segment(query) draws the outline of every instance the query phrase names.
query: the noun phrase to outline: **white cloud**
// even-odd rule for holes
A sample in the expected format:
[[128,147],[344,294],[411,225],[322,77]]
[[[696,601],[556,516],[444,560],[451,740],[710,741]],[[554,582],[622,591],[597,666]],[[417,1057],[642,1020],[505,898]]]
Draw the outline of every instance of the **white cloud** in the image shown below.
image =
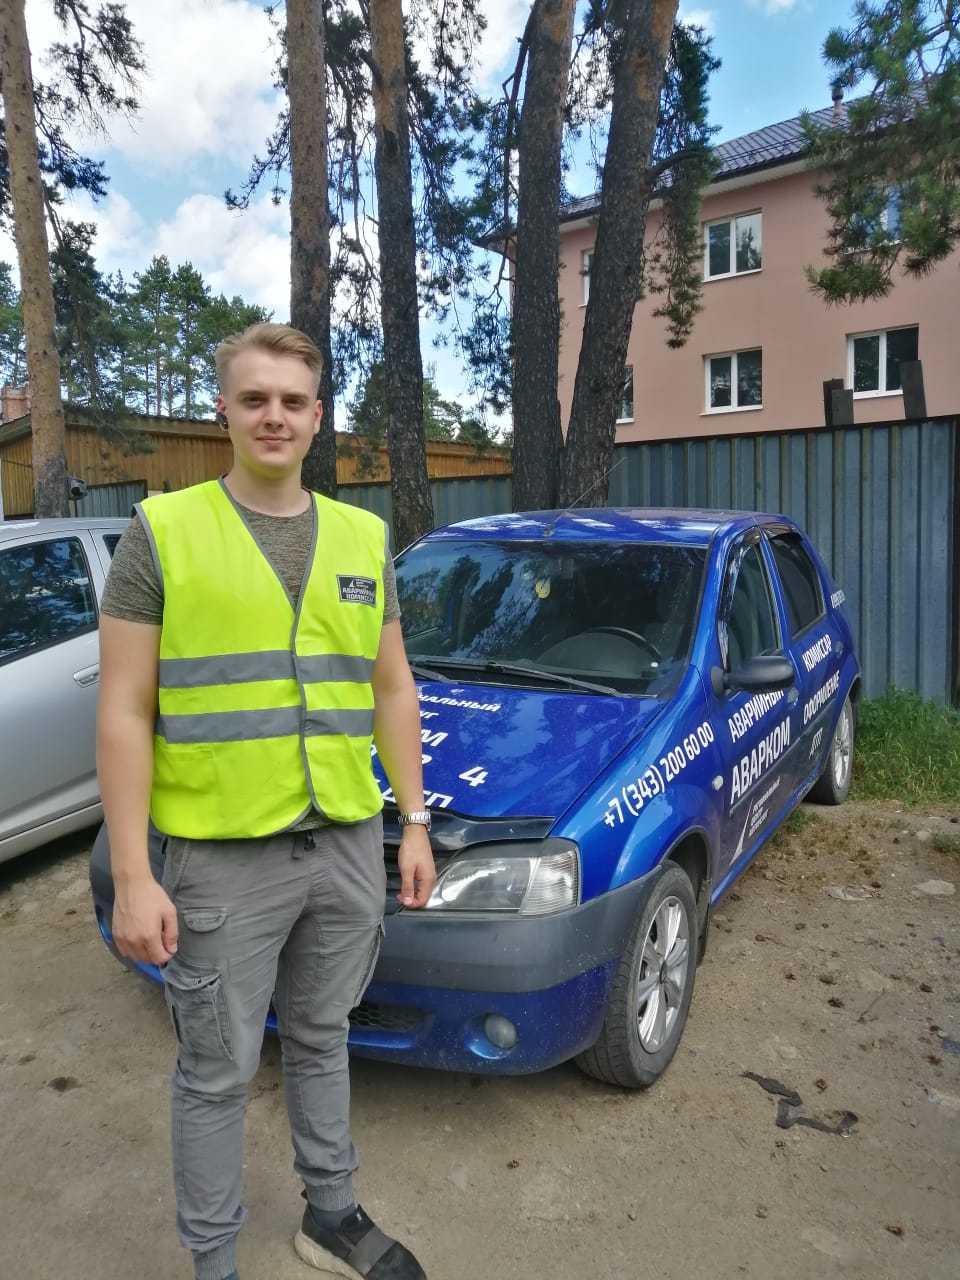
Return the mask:
[[481,89],[489,93],[499,90],[503,80],[513,70],[518,50],[518,43],[523,34],[530,10],[530,0],[485,0],[482,8],[488,24],[476,53],[477,82]]
[[[290,267],[289,211],[286,205],[275,206],[267,195],[256,200],[246,212],[228,210],[221,197],[206,192],[185,197],[170,217],[152,224],[113,186],[106,197],[96,204],[84,192],[68,199],[64,211],[72,220],[91,222],[98,227],[94,251],[98,268],[106,274],[121,270],[129,281],[134,272],[144,270],[154,255],[165,254],[174,266],[189,261],[199,270],[214,293],[241,294],[246,302],[260,304],[271,310],[279,321],[289,317]],[[0,260],[15,261],[15,252],[0,240]]]
[[232,211],[226,208],[222,199],[209,194],[196,194],[182,202],[171,219],[160,224],[154,233],[152,252],[165,254],[175,263],[189,260],[202,274],[215,293],[240,294],[246,302],[261,304],[271,309],[278,321],[289,318],[290,268],[290,240],[289,213],[286,205],[275,206],[268,196],[261,197],[244,212]]
[[[126,12],[143,47],[147,68],[139,87],[140,110],[131,122],[115,118],[108,121],[108,135],[96,149],[117,148],[134,166],[150,171],[178,172],[211,156],[245,165],[275,125],[279,96],[271,83],[276,52],[270,44],[271,28],[260,4],[245,0],[126,0]],[[42,74],[42,55],[52,40],[62,37],[47,0],[28,0],[28,18],[34,66]]]
[[750,0],[750,6],[761,9],[767,14],[773,16],[793,10],[797,4],[797,0]]
[[702,27],[709,36],[716,33],[716,16],[713,10],[700,8],[694,9],[688,9],[681,4],[678,15],[679,20],[689,25]]

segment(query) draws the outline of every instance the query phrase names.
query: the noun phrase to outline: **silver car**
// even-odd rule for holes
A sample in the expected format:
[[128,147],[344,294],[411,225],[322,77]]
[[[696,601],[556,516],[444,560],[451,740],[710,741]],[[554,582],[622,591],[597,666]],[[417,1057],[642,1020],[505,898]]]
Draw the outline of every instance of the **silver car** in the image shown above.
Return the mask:
[[102,813],[95,769],[95,714],[99,673],[98,621],[99,603],[113,550],[128,522],[127,518],[85,517],[70,519],[0,522],[0,863],[59,836],[101,820]]

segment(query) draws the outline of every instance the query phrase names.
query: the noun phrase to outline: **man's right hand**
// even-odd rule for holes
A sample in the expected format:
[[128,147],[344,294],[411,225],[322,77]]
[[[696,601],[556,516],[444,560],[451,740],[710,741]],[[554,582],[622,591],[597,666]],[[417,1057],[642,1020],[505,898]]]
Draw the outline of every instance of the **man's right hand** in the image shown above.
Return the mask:
[[178,926],[176,909],[166,893],[154,878],[150,877],[117,887],[112,920],[113,940],[121,954],[133,960],[161,965],[167,963],[176,952],[178,943]]

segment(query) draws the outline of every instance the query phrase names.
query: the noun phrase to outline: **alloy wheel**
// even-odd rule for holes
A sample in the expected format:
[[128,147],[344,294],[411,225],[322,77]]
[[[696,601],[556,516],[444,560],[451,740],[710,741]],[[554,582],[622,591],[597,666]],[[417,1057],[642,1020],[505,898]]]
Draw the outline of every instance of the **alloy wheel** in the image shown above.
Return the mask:
[[685,910],[677,898],[669,895],[659,906],[651,922],[642,950],[637,989],[638,1028],[641,1045],[647,1053],[657,1053],[668,1039],[676,1022],[683,996],[690,959],[689,927]]

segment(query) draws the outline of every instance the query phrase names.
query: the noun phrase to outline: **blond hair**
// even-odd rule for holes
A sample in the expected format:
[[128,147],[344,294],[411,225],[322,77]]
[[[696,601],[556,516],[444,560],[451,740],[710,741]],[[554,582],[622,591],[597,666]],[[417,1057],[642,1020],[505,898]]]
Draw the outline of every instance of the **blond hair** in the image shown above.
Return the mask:
[[301,331],[288,325],[268,322],[255,324],[236,334],[231,335],[217,346],[214,357],[219,387],[223,389],[230,364],[235,356],[243,350],[257,349],[276,355],[293,357],[302,360],[312,372],[318,384],[323,368],[323,358],[321,352],[311,339]]

